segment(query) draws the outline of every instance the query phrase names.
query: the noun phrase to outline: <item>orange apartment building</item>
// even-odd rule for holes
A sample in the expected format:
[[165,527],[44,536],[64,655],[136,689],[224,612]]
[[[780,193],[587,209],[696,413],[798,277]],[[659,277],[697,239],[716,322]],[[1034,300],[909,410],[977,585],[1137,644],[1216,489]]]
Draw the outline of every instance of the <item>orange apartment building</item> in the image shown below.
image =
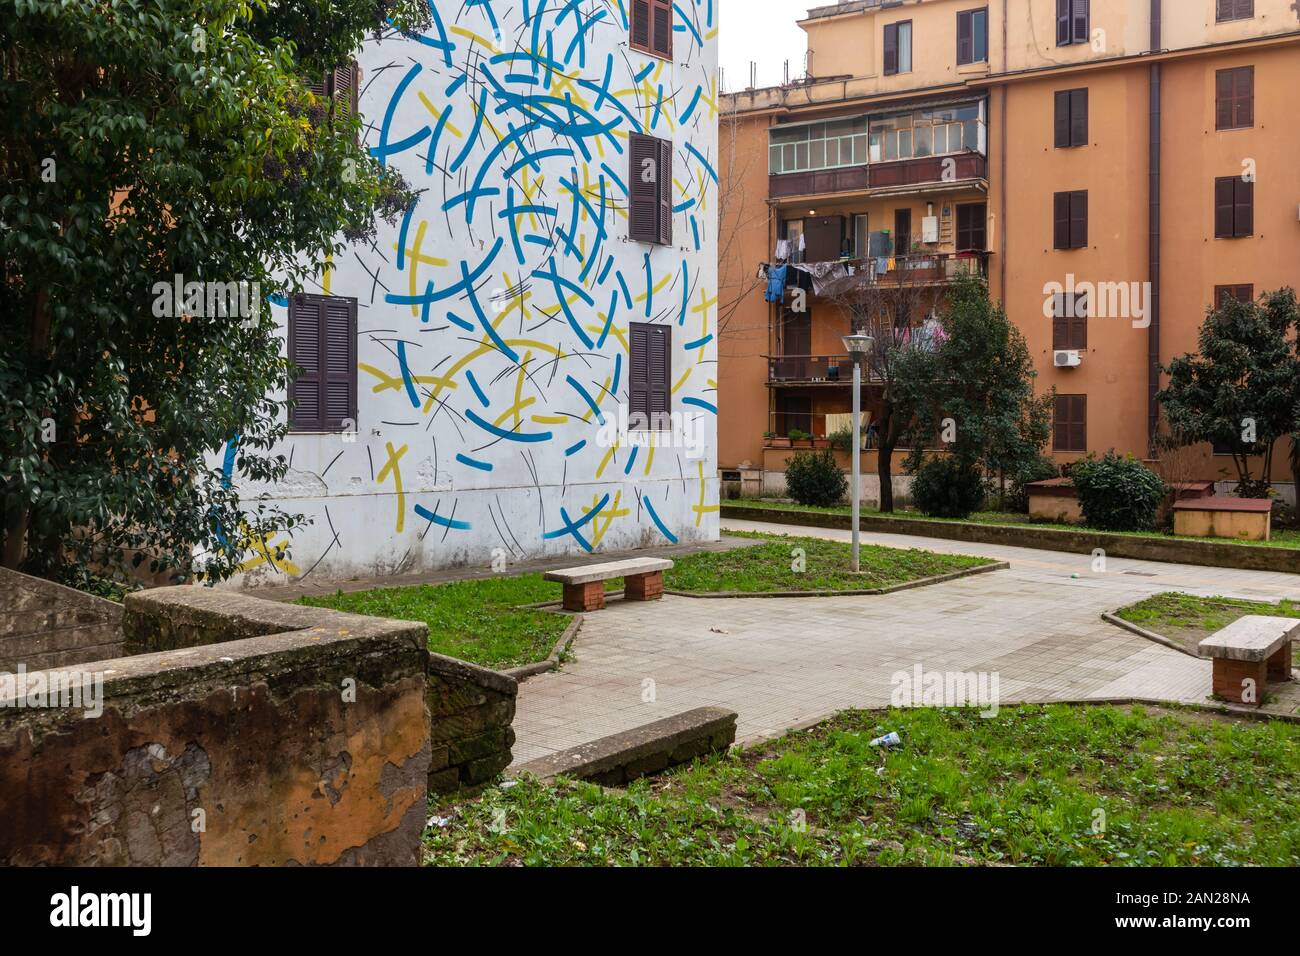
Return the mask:
[[[850,319],[827,297],[805,290],[806,312],[767,302],[757,268],[774,260],[779,240],[791,240],[791,256],[852,262],[859,282],[898,281],[899,270],[912,268],[940,290],[947,276],[978,268],[1025,336],[1036,361],[1038,390],[1057,389],[1057,426],[1047,451],[1062,463],[1110,449],[1148,459],[1158,422],[1159,366],[1195,348],[1206,309],[1218,293],[1251,296],[1300,282],[1300,0],[859,0],[811,9],[799,25],[808,35],[808,77],[793,84],[726,95],[721,140],[723,191],[720,289],[735,303],[721,330],[719,467],[743,471],[746,491],[782,489],[789,449],[774,446],[793,428],[821,437],[851,405],[850,368],[841,343]],[[1206,446],[1194,465],[1200,478],[1231,479],[1231,459]],[[1092,293],[1076,318],[1054,316],[1055,293],[1082,287]],[[1274,478],[1284,498],[1293,496],[1285,449],[1277,449]],[[867,450],[862,464],[867,500],[879,495],[874,452]],[[880,405],[880,386],[868,380],[862,398],[867,415]]]

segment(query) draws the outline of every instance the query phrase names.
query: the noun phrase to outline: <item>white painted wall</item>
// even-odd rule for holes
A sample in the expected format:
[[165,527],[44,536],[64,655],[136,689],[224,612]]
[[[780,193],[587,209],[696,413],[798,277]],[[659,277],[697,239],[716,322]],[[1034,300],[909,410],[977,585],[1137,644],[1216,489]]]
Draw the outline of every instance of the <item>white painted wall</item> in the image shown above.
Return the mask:
[[[288,561],[275,562],[251,547],[240,585],[346,579],[492,561],[494,551],[512,562],[547,555],[650,547],[718,538],[716,435],[716,88],[718,0],[679,0],[672,63],[631,50],[621,0],[497,0],[472,6],[459,0],[435,0],[436,23],[420,37],[368,42],[359,57],[367,145],[423,193],[405,224],[381,228],[374,245],[353,248],[311,289],[358,298],[359,418],[354,442],[339,435],[291,435],[280,450],[292,459],[288,478],[272,489],[244,488],[245,495],[267,493],[284,509],[310,516],[312,526],[293,534]],[[658,322],[672,329],[672,407],[702,438],[699,458],[681,447],[601,448],[599,424],[580,388],[610,417],[628,400],[628,321]],[[626,240],[627,132],[631,129],[674,140],[674,245],[654,246]],[[513,204],[549,206],[556,214],[526,213],[516,218],[521,264],[505,209]],[[401,299],[451,289],[452,294],[424,308]],[[498,139],[535,122],[528,135],[501,150]],[[472,417],[535,440],[501,438]],[[477,277],[472,301],[462,284],[462,266]],[[569,288],[542,276],[552,263]],[[506,349],[486,336],[482,321],[489,321]],[[560,65],[554,72],[539,63],[534,51]],[[399,360],[399,342],[406,356],[410,387]],[[574,174],[587,206],[574,201]],[[462,196],[477,186],[481,190],[472,206]],[[609,331],[604,331],[612,299],[617,301]],[[271,306],[284,323],[288,308]],[[476,103],[487,103],[481,125]]]

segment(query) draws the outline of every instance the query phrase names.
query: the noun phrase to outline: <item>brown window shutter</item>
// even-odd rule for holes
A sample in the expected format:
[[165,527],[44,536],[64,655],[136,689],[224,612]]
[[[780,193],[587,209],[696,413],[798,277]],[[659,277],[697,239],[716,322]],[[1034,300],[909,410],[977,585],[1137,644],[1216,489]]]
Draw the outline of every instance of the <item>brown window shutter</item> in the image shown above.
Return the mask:
[[649,371],[650,365],[650,331],[653,327],[644,323],[629,323],[629,415],[649,415],[651,387]]
[[1053,350],[1061,350],[1069,348],[1069,337],[1068,322],[1066,316],[1066,310],[1067,306],[1064,293],[1056,293],[1053,297]]
[[658,208],[658,220],[657,241],[664,245],[671,245],[673,240],[673,142],[665,139],[657,141],[659,149],[657,202]]
[[1070,97],[1070,146],[1086,146],[1088,139],[1088,89],[1071,90]]
[[357,304],[356,299],[331,296],[323,298],[324,321],[323,326],[324,357],[323,396],[323,424],[325,430],[341,430],[347,425],[355,425],[357,408],[356,341]]
[[1085,43],[1089,42],[1090,10],[1090,0],[1073,0],[1073,16],[1072,43]]
[[838,260],[841,255],[844,232],[844,219],[841,215],[804,220],[805,238],[805,262],[828,262]]
[[1234,89],[1233,70],[1221,70],[1216,72],[1216,129],[1221,130],[1232,128],[1234,118],[1233,97]]
[[323,429],[323,411],[321,401],[322,364],[321,359],[321,304],[315,296],[297,295],[290,300],[288,331],[288,358],[295,367],[290,391],[291,407],[289,413],[290,429],[296,431],[318,431]]
[[650,0],[633,0],[631,7],[631,45],[639,49],[646,51],[650,50],[651,34],[651,5]]
[[1234,234],[1233,226],[1235,206],[1235,192],[1233,184],[1238,177],[1220,177],[1215,180],[1214,202],[1215,210],[1215,238],[1231,238]]
[[883,62],[885,75],[894,75],[898,73],[899,65],[898,34],[898,23],[892,23],[884,26],[883,45]]
[[1070,248],[1086,248],[1088,244],[1088,191],[1076,191],[1070,194]]
[[1239,177],[1234,177],[1234,202],[1233,235],[1239,237],[1253,236],[1253,201],[1254,183],[1245,181]]
[[1087,437],[1087,395],[1079,395],[1074,397],[1073,417],[1071,431],[1072,448],[1077,451],[1084,451],[1088,450]]
[[1056,192],[1054,196],[1054,249],[1070,249],[1070,192]]
[[1087,348],[1088,340],[1087,332],[1088,322],[1089,303],[1085,295],[1076,294],[1072,303],[1073,313],[1070,323],[1069,348],[1083,350]]
[[649,385],[649,407],[652,415],[669,415],[671,407],[671,330],[668,326],[652,326],[648,335],[649,349],[648,373]]
[[1059,148],[1066,148],[1070,146],[1071,124],[1070,114],[1071,96],[1071,91],[1056,91],[1055,100],[1054,147]]
[[350,62],[338,68],[333,72],[331,94],[334,108],[337,114],[343,116],[355,115],[357,108],[359,70],[355,62]]
[[973,11],[957,12],[957,61],[958,65],[972,63],[974,58]]
[[1234,94],[1234,125],[1238,128],[1248,128],[1253,127],[1253,107],[1254,67],[1245,67],[1236,71],[1236,78]]
[[1056,400],[1054,427],[1054,451],[1087,451],[1086,428],[1086,395],[1057,395]]
[[673,10],[671,0],[652,0],[652,38],[651,47],[654,53],[667,58],[673,58]]
[[[659,187],[663,177],[661,150],[655,138],[638,134],[629,134],[629,238],[635,241],[654,243],[660,242],[659,211]],[[654,182],[644,182],[645,164],[647,160],[654,164]]]
[[1056,13],[1057,23],[1057,45],[1061,46],[1071,44],[1070,0],[1057,0],[1057,9]]

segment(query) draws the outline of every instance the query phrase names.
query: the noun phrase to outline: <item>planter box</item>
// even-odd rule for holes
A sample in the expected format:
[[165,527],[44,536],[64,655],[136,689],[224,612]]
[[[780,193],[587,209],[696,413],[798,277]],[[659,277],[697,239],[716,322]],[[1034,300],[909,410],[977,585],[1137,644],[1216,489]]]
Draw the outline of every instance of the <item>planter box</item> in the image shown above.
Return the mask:
[[792,444],[791,439],[787,438],[780,438],[774,437],[765,439],[765,447],[776,448],[790,448]]
[[1175,534],[1196,537],[1216,537],[1266,541],[1270,539],[1272,501],[1267,499],[1245,499],[1220,496],[1209,496],[1178,501],[1173,506]]
[[1026,484],[1030,516],[1036,519],[1078,524],[1083,524],[1083,517],[1076,490],[1071,479],[1065,478],[1056,478]]

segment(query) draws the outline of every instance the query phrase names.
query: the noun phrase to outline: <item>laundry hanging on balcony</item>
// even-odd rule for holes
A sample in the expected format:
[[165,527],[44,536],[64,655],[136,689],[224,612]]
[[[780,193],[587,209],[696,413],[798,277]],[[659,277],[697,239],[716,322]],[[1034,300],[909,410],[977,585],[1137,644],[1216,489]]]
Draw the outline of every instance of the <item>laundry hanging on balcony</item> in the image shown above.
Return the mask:
[[789,268],[787,265],[770,265],[767,270],[768,284],[764,297],[765,301],[774,303],[783,301]]
[[797,272],[808,275],[812,290],[817,296],[822,296],[830,285],[853,274],[853,267],[847,263],[836,261],[829,262],[797,263],[792,266]]

